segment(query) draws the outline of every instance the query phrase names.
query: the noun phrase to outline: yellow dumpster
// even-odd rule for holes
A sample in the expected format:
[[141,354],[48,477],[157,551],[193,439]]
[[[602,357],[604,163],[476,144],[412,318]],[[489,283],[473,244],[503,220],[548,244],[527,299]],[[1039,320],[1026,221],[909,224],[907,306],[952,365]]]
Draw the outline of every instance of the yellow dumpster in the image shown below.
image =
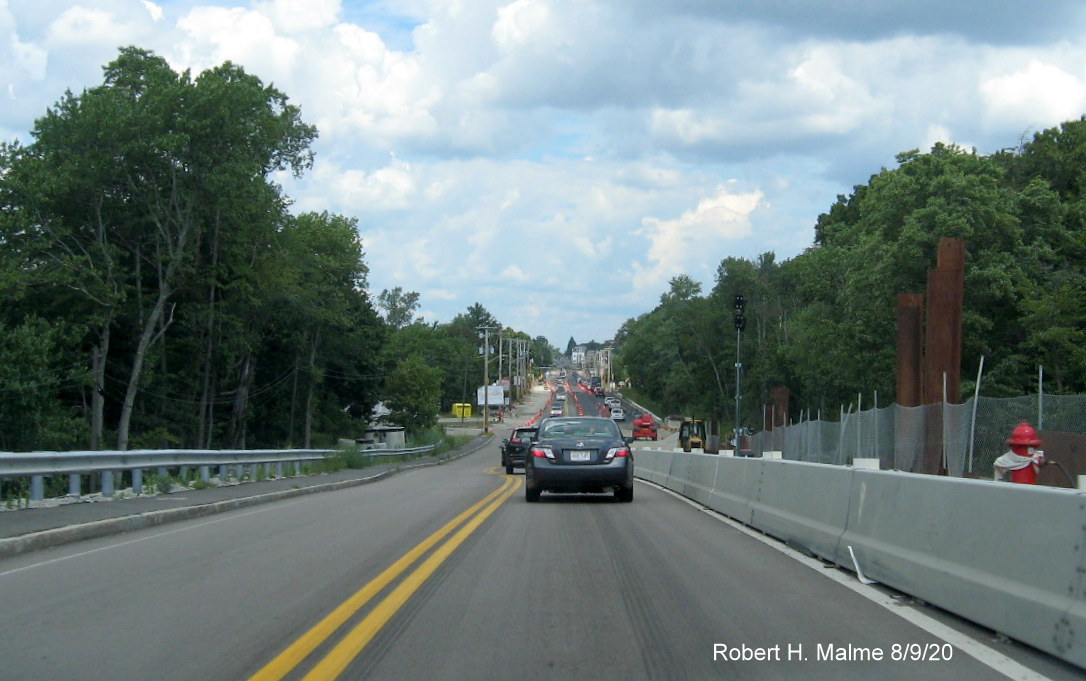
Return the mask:
[[469,403],[453,403],[453,416],[461,418],[470,418],[472,415],[472,405]]

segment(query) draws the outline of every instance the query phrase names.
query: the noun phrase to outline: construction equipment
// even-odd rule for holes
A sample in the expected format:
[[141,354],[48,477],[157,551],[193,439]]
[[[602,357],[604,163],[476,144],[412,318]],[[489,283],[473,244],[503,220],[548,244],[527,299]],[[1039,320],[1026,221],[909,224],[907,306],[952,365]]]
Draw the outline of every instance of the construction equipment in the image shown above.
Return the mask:
[[684,419],[680,425],[678,438],[679,444],[684,452],[689,452],[695,449],[700,449],[704,450],[706,439],[705,421],[698,419]]
[[654,441],[658,440],[658,433],[657,426],[650,414],[644,413],[633,419],[633,436],[635,440],[642,438],[650,439]]

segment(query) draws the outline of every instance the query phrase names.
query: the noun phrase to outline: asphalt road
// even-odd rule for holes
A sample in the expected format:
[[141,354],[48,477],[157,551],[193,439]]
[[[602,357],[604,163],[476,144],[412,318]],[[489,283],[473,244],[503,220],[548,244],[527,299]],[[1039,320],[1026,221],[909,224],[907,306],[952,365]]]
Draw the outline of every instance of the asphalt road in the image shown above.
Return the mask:
[[[633,504],[618,504],[608,496],[545,496],[538,505],[524,502],[521,475],[506,476],[498,469],[497,444],[443,465],[399,473],[379,482],[0,559],[0,610],[5,618],[0,644],[0,679],[279,679],[624,679],[929,679],[1082,678],[1080,671],[961,623],[950,622],[953,630],[995,655],[981,663],[956,637],[949,643],[900,616],[927,610],[900,598],[887,608],[845,584],[852,576],[791,557],[773,545],[650,485],[638,483]],[[911,650],[946,659],[913,662],[890,659]]]

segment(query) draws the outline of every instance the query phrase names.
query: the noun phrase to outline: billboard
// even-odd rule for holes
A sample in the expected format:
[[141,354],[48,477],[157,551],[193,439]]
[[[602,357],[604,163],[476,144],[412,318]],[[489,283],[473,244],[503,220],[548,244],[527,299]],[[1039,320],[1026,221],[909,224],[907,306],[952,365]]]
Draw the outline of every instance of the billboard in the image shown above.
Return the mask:
[[491,385],[486,388],[486,393],[484,393],[484,387],[477,388],[477,404],[480,406],[487,404],[491,406],[506,406],[505,395],[505,388],[501,385]]

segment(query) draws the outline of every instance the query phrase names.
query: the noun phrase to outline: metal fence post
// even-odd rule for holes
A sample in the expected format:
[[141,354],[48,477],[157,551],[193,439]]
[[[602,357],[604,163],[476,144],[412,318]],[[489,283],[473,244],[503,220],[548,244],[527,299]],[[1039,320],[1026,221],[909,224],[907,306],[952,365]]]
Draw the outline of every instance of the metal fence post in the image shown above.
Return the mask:
[[1038,423],[1037,430],[1044,430],[1044,413],[1043,404],[1044,400],[1043,383],[1043,366],[1039,365],[1038,370]]

